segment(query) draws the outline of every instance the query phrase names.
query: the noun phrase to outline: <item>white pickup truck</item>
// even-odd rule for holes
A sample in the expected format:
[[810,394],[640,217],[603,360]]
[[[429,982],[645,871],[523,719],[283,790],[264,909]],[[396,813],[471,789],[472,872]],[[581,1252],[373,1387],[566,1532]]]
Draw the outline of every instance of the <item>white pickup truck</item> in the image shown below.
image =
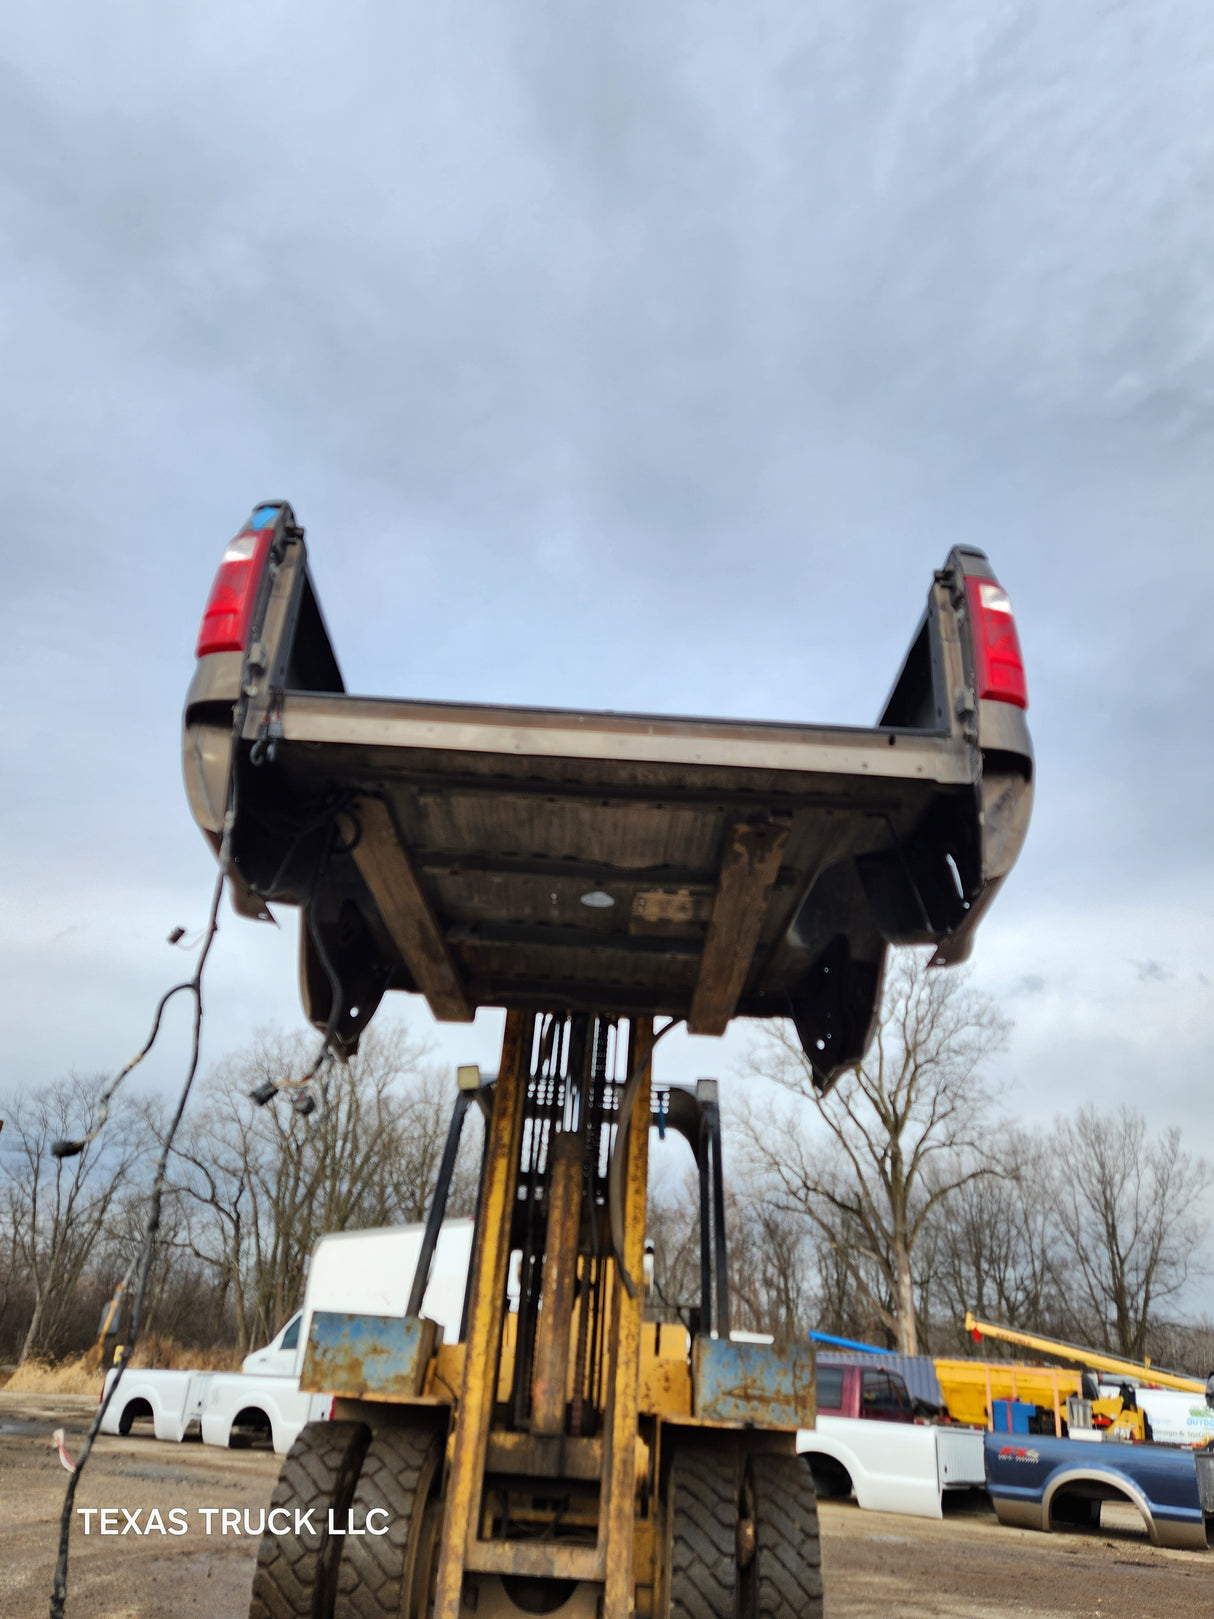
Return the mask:
[[985,1487],[984,1431],[918,1422],[904,1381],[896,1372],[860,1360],[853,1364],[823,1364],[818,1367],[818,1412],[814,1428],[799,1431],[796,1448],[807,1457],[820,1496],[854,1495],[860,1508],[941,1519],[948,1492]]
[[[375,1315],[404,1315],[425,1227],[418,1225],[334,1233],[322,1237],[312,1255],[302,1309],[292,1316],[269,1344],[244,1358],[240,1373],[134,1368],[125,1372],[100,1428],[103,1433],[126,1436],[136,1424],[150,1421],[155,1438],[179,1442],[198,1430],[204,1443],[225,1447],[268,1437],[276,1453],[285,1454],[306,1422],[329,1416],[330,1397],[299,1392],[298,1382],[312,1314],[315,1310]],[[451,1338],[458,1337],[474,1224],[469,1218],[443,1222],[422,1310]],[[111,1370],[104,1386],[108,1390],[116,1374]]]

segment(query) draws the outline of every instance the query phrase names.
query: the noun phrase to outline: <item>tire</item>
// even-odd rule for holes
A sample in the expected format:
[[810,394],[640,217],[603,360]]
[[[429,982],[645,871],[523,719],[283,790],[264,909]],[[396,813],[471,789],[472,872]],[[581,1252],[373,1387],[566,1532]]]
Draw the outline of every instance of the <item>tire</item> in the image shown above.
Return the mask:
[[[331,1509],[344,1520],[371,1432],[361,1422],[310,1422],[301,1431],[283,1463],[271,1500],[270,1510],[281,1507],[291,1513],[292,1527],[285,1535],[274,1535],[267,1527],[259,1549],[249,1613],[251,1619],[332,1619],[336,1573],[341,1541],[328,1533],[328,1514]],[[313,1530],[295,1533],[295,1511],[312,1512]]]
[[355,1524],[365,1527],[367,1513],[379,1509],[387,1513],[387,1533],[346,1538],[341,1553],[334,1610],[335,1619],[412,1619],[414,1582],[426,1508],[443,1456],[443,1435],[432,1428],[385,1428],[374,1435],[367,1450],[351,1504]]
[[742,1619],[823,1619],[823,1595],[816,1496],[811,1471],[801,1457],[758,1452],[748,1460],[742,1505],[753,1523],[754,1549],[748,1566],[742,1572]]
[[665,1619],[735,1619],[737,1586],[737,1489],[735,1456],[698,1448],[674,1457],[668,1479],[664,1557]]

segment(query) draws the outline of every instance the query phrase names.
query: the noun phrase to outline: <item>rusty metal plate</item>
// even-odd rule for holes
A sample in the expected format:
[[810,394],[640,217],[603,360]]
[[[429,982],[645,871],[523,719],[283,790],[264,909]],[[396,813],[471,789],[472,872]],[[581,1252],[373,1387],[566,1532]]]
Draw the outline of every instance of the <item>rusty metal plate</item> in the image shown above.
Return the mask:
[[700,1336],[694,1340],[692,1359],[694,1413],[701,1420],[764,1427],[793,1429],[813,1426],[816,1407],[815,1359],[812,1344],[771,1345]]
[[300,1384],[301,1391],[383,1400],[414,1398],[421,1393],[426,1369],[435,1347],[437,1324],[423,1317],[391,1317],[317,1312],[313,1313]]

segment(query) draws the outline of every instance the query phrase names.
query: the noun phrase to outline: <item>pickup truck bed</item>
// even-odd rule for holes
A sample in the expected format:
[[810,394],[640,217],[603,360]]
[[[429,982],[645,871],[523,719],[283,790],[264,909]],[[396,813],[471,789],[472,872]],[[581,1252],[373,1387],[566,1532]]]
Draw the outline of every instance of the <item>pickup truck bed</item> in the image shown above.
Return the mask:
[[985,1437],[986,1484],[1001,1523],[1048,1531],[1056,1527],[1099,1528],[1101,1500],[1127,1500],[1138,1508],[1152,1544],[1181,1549],[1206,1550],[1209,1531],[1214,1536],[1214,1518],[1203,1515],[1193,1451],[1159,1445],[1110,1442],[1091,1444],[1062,1438],[988,1433]]
[[867,1419],[818,1414],[814,1428],[798,1432],[797,1451],[807,1457],[820,1496],[854,1494],[860,1508],[921,1517],[942,1518],[946,1493],[984,1487],[984,1433],[976,1430],[914,1423],[876,1422]]
[[320,1028],[332,1020],[335,1041],[351,1050],[386,988],[423,992],[437,1018],[467,1021],[480,1005],[610,1009],[616,1014],[685,1016],[693,1032],[722,1033],[733,1015],[792,1016],[822,1085],[866,1049],[889,943],[933,943],[941,964],[965,957],[979,918],[1018,855],[1030,815],[1032,764],[1018,646],[1008,604],[982,552],[957,548],[936,576],[906,659],[875,729],[394,700],[346,695],[309,576],[302,531],[284,502],[258,508],[225,557],[205,616],[184,717],[184,769],[193,815],[217,849],[229,810],[232,892],[239,910],[260,917],[276,902],[303,907],[301,979],[305,1010]]

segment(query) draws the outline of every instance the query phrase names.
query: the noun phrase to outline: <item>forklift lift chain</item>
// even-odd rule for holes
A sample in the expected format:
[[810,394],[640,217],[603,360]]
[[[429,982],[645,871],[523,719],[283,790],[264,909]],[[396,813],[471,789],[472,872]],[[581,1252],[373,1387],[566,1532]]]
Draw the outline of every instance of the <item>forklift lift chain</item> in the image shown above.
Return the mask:
[[812,1475],[803,1458],[759,1451],[750,1457],[745,1468],[739,1541],[745,1524],[753,1525],[753,1552],[741,1567],[741,1619],[822,1619],[823,1599],[817,1506]]
[[428,1586],[430,1558],[421,1546],[434,1517],[426,1511],[442,1463],[444,1434],[428,1421],[421,1426],[386,1427],[374,1433],[366,1452],[351,1505],[354,1527],[363,1528],[369,1513],[378,1509],[387,1514],[387,1533],[348,1536],[341,1552],[334,1619],[413,1619],[420,1608],[428,1605],[428,1591],[417,1590],[414,1576],[421,1575]]
[[[346,1515],[371,1433],[362,1422],[310,1422],[301,1430],[282,1466],[271,1500],[271,1509],[282,1508],[289,1514],[293,1528],[279,1536],[266,1529],[259,1549],[250,1607],[250,1619],[330,1619],[341,1541],[328,1533],[330,1509],[339,1523]],[[296,1513],[312,1513],[313,1531],[295,1532]]]
[[737,1470],[735,1452],[715,1453],[697,1447],[678,1454],[671,1465],[667,1489],[665,1560],[666,1619],[734,1619],[737,1597]]

